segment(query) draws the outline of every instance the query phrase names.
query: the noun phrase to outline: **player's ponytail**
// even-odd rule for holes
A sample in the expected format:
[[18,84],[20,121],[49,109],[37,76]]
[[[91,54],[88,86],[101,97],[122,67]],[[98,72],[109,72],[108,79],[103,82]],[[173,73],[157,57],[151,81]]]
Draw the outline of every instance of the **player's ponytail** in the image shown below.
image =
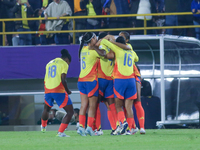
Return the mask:
[[61,51],[61,56],[62,54],[61,58],[68,58],[71,63],[71,56],[68,51],[69,50],[63,49]]
[[90,43],[90,42],[95,35],[93,32],[86,32],[83,36],[81,40],[81,43],[79,49],[79,60],[80,58],[81,51],[85,43],[88,43],[86,44]]

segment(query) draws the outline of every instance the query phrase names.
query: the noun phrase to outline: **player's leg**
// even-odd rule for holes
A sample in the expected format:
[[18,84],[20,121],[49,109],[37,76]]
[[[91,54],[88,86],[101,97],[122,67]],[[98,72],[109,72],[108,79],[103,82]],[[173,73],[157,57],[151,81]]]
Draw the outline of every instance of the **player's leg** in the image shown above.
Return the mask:
[[97,81],[95,80],[92,82],[87,82],[86,88],[87,92],[87,94],[89,101],[88,113],[87,126],[85,133],[91,135],[91,136],[95,135],[94,130],[93,132],[92,127],[95,117],[96,111],[98,100],[99,90],[99,86]]
[[85,131],[86,116],[86,112],[88,108],[89,100],[87,95],[83,94],[81,94],[81,107],[79,113],[79,129],[78,127],[77,133],[81,135],[82,136],[86,136]]
[[45,93],[45,97],[44,102],[45,100],[44,108],[41,119],[41,131],[44,132],[46,131],[47,124],[49,116],[49,111],[50,113],[51,108],[53,105],[54,99],[53,101],[52,94],[50,93],[46,94]]
[[61,135],[65,130],[67,128],[70,121],[74,113],[73,109],[73,105],[71,104],[69,104],[64,107],[63,108],[66,112],[67,113],[63,118],[60,126],[58,130],[59,133],[57,133]]
[[139,78],[137,79],[136,80],[137,95],[137,99],[134,101],[134,105],[136,110],[137,116],[139,123],[141,131],[141,134],[145,134],[145,130],[144,126],[145,122],[145,113],[141,103],[141,87],[140,78]]
[[46,104],[44,104],[44,108],[41,119],[41,131],[44,132],[46,131],[46,128],[49,116],[49,113],[51,109],[51,107],[50,107]]
[[59,108],[63,108],[66,112],[67,114],[63,117],[62,121],[58,130],[58,132],[57,136],[62,137],[70,137],[68,136],[64,133],[64,132],[66,128],[67,128],[70,121],[73,115],[73,109],[72,102],[70,98],[66,92],[64,93],[52,93],[52,97],[54,98],[56,102],[59,107]]
[[116,125],[116,126],[120,124],[119,123],[117,117],[117,112],[115,106],[114,94],[113,87],[114,83],[113,85],[113,80],[107,80],[107,84],[108,83],[106,88],[105,91],[105,96],[109,105],[113,118]]
[[89,102],[88,115],[88,119],[86,131],[86,134],[88,134],[92,136],[95,135],[94,131],[92,130],[92,126],[95,118],[96,110],[98,101],[98,97],[96,96],[93,96],[89,97]]
[[132,108],[133,104],[133,100],[127,99],[125,101],[126,114],[127,116],[126,115],[127,119],[127,122],[129,126],[130,131],[132,129],[133,119],[133,109]]
[[78,88],[80,92],[81,103],[81,107],[79,113],[79,127],[77,131],[77,133],[83,136],[85,136],[85,128],[86,116],[86,112],[88,107],[89,101],[87,94],[86,85],[88,84],[85,82],[78,82]]
[[131,78],[126,80],[128,83],[127,88],[124,95],[125,99],[125,105],[127,116],[127,120],[129,127],[130,131],[132,129],[133,123],[134,121],[132,120],[134,120],[133,115],[133,108],[132,110],[133,104],[133,100],[137,98],[137,92],[136,87],[135,78]]
[[89,100],[87,95],[85,95],[81,94],[81,105],[79,113],[79,126],[85,128],[86,114],[86,112],[88,108]]

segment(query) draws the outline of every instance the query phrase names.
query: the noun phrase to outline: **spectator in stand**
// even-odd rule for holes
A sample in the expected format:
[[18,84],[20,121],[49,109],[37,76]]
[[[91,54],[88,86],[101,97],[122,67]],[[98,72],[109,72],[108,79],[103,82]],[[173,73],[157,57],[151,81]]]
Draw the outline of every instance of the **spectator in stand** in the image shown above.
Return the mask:
[[48,5],[52,2],[54,1],[52,0],[42,0],[42,5],[43,9],[46,9]]
[[[156,4],[154,0],[134,0],[134,1],[132,0],[131,3],[131,8],[130,13],[133,14],[149,14],[158,12],[156,10]],[[144,16],[137,16],[135,22],[134,20],[135,27],[144,27]],[[147,27],[152,27],[153,25],[153,21],[155,21],[153,17],[151,16],[146,16],[147,23]],[[138,30],[137,29],[136,34],[140,34],[140,35],[144,34],[144,31],[142,30]],[[151,30],[147,30],[147,34],[153,34],[153,31]]]
[[[173,13],[177,12],[178,4],[178,0],[165,0],[165,13]],[[178,20],[177,15],[167,15],[165,19],[165,25],[168,26],[178,26]],[[170,34],[171,36],[173,33],[173,29],[167,29],[166,32],[166,34]]]
[[[200,14],[196,14],[199,13],[200,13],[200,0],[193,0],[191,4],[191,10],[193,14],[193,21],[194,25],[200,25]],[[195,30],[196,38],[200,40],[200,28],[195,28]]]
[[42,0],[29,0],[29,3],[35,12],[36,9],[40,9],[42,6]]
[[[104,8],[105,12],[111,15],[122,14],[129,14],[129,2],[131,1],[127,0],[106,0],[104,4]],[[130,24],[129,21],[127,17],[121,18],[123,17],[118,17],[120,18],[109,18],[109,28],[124,28],[129,27]],[[110,33],[114,35],[118,35],[120,31],[114,31],[110,32]]]
[[[87,10],[87,14],[88,16],[92,16],[101,15],[102,13],[102,5],[100,0],[82,0],[80,1],[80,5],[81,9],[83,9]],[[88,18],[86,24],[86,28],[89,29],[100,29],[101,27],[101,18]],[[99,32],[94,33],[97,35],[98,33]]]
[[[3,9],[3,10],[2,12],[4,17],[2,18],[14,18],[14,15],[11,10],[12,10],[12,9],[15,5],[16,4],[16,0],[1,0],[2,6],[2,8],[0,8],[1,9]],[[14,31],[14,24],[13,26],[14,22],[12,21],[8,21],[10,22],[5,22],[6,24],[6,32],[10,32]],[[9,46],[12,46],[12,35],[10,34],[5,37],[7,37],[7,41]]]
[[[191,12],[191,4],[193,0],[178,0],[178,12]],[[193,25],[193,19],[192,15],[178,15],[178,25],[180,26],[184,26]],[[194,28],[183,28],[179,29],[179,35],[182,36],[195,36]]]
[[[165,20],[165,16],[164,16],[160,15],[162,16],[155,16],[155,20],[154,25],[155,26],[159,27],[164,26]],[[155,0],[156,4],[156,7],[157,13],[164,13],[164,0]],[[162,34],[166,31],[163,29],[159,29],[161,30],[155,30],[155,34]]]
[[[74,2],[74,8],[73,6],[74,10],[74,16],[86,16],[87,14],[86,9],[81,9],[80,4],[81,0],[73,0]],[[75,22],[75,28],[76,30],[80,30],[85,29],[86,25],[86,19],[76,19]],[[76,44],[77,44],[81,43],[79,41],[79,37],[84,33],[76,33],[75,37],[76,35]]]
[[156,5],[157,7],[156,8],[158,13],[163,13],[164,11],[164,0],[156,0],[154,1],[158,4]]
[[[61,17],[68,16],[72,15],[72,13],[71,9],[69,5],[66,1],[60,0],[54,0],[54,2],[50,3],[46,10],[45,9],[44,16],[45,14],[45,19],[48,19],[48,17],[57,17],[57,20],[47,20],[45,26],[46,24],[46,30],[49,31],[53,31],[68,30],[68,22],[70,21],[62,20],[58,19]],[[56,44],[70,44],[70,35],[67,33],[56,33],[55,36],[54,40]]]
[[[32,17],[34,12],[32,8],[28,2],[28,0],[27,1],[27,3],[21,3],[21,0],[18,0],[18,3],[13,7],[12,11],[15,15],[16,18],[25,18]],[[30,26],[31,21],[23,20],[25,21],[16,21],[15,23],[15,27],[18,32],[25,31],[31,31],[30,28],[31,24]],[[31,34],[19,34],[19,45],[32,45],[32,39]]]

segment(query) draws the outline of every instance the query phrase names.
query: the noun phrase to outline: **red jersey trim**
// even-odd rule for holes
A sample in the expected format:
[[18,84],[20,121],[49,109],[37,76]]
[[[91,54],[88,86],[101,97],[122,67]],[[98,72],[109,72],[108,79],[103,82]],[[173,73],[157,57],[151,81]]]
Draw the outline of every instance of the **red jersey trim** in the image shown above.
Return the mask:
[[83,82],[84,81],[92,81],[97,80],[97,67],[98,61],[97,61],[91,70],[89,74],[82,78],[79,77],[78,81],[82,82],[81,81]]
[[114,79],[119,78],[120,79],[124,79],[135,78],[134,73],[130,74],[132,75],[126,76],[122,75],[118,70],[118,66],[116,61],[115,64],[114,69],[112,75],[114,78]]
[[62,83],[63,82],[59,83],[61,84],[56,87],[52,89],[50,89],[46,88],[45,83],[44,81],[44,85],[45,93],[65,93],[65,89]]

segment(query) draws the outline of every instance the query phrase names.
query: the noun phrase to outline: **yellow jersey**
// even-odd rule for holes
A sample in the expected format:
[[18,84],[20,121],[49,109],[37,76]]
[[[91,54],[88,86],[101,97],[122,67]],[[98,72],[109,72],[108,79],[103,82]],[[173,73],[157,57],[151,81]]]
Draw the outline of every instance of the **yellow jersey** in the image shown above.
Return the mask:
[[98,61],[100,57],[98,53],[94,50],[89,50],[89,47],[88,46],[84,46],[82,50],[81,51],[81,70],[78,81],[92,81],[97,80],[97,69]]
[[46,71],[45,75],[44,82],[45,93],[65,93],[65,89],[62,83],[61,78],[61,74],[67,74],[69,66],[63,59],[59,58],[56,58],[52,60],[46,65]]
[[107,40],[105,39],[103,39],[100,43],[105,45],[114,51],[115,55],[115,63],[113,72],[112,77],[113,75],[114,79],[123,79],[134,78],[134,72],[133,68],[135,57],[136,57],[133,51],[131,50],[124,50],[113,44]]
[[[135,63],[134,64],[133,69],[136,76],[141,76],[141,75],[136,66],[135,67]],[[139,60],[139,58],[135,52],[136,51],[133,51],[135,56],[135,58],[134,62],[136,62],[140,61]],[[133,49],[131,44],[127,43],[127,45],[131,47],[132,51]]]
[[[101,78],[109,80],[113,80],[111,76],[112,76],[112,73],[114,68],[114,64],[113,60],[109,59],[101,58],[98,63],[98,78]],[[101,45],[100,44],[99,49],[102,49],[106,51],[107,54],[108,52],[109,54],[110,50],[107,46],[103,45]]]

